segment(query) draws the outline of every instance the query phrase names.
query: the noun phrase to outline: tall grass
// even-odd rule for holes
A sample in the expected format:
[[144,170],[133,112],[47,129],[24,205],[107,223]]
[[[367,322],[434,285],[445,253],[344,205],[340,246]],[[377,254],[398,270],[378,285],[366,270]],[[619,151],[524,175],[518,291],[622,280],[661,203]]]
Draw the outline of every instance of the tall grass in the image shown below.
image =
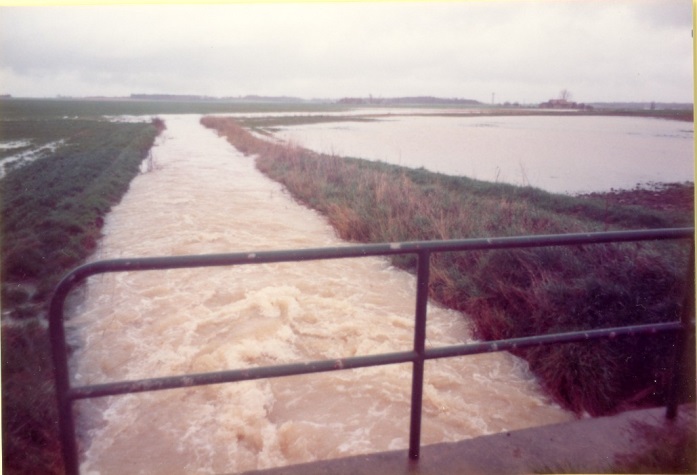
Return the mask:
[[[0,181],[2,251],[2,310],[4,319],[12,318],[17,324],[2,326],[2,366],[3,472],[14,474],[62,473],[52,366],[47,332],[42,318],[46,313],[51,292],[62,275],[81,262],[94,250],[100,234],[104,216],[113,204],[121,199],[164,124],[157,120],[150,124],[118,124],[101,121],[57,121],[50,126],[64,131],[68,143],[48,157],[24,165],[11,171]],[[24,122],[25,133],[32,134],[34,121]]]
[[[216,130],[245,154],[255,154],[258,169],[284,185],[298,201],[323,213],[342,239],[359,242],[384,242],[600,231],[610,229],[660,227],[691,224],[691,213],[671,214],[635,207],[610,206],[602,201],[555,195],[539,190],[477,181],[356,159],[322,155],[295,146],[268,142],[252,135],[230,118],[204,117],[201,123]],[[678,319],[688,252],[685,245],[673,243],[642,243],[440,254],[432,257],[430,296],[444,305],[464,312],[473,320],[476,336],[485,340]],[[619,341],[573,344],[519,351],[553,399],[575,413],[606,414],[632,404],[661,402],[666,389],[673,341],[668,337],[636,338]],[[415,264],[413,257],[395,257],[395,265],[413,272]]]

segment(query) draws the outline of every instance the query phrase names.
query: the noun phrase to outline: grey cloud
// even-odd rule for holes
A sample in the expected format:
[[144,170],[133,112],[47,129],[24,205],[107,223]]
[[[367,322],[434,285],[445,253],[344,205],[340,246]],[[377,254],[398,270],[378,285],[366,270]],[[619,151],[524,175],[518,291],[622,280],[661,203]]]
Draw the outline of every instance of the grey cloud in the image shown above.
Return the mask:
[[[379,95],[431,94],[488,100],[493,89],[509,92],[513,101],[543,101],[563,87],[578,88],[578,100],[605,100],[622,94],[646,101],[646,84],[666,84],[657,100],[691,99],[691,27],[684,22],[685,10],[690,11],[690,0],[656,1],[578,1],[554,1],[408,3],[247,4],[195,6],[64,7],[0,10],[0,65],[6,73],[4,89],[25,78],[23,89],[35,79],[56,75],[63,89],[69,77],[80,78],[80,88],[143,91],[230,95],[260,93],[332,97],[371,93]],[[53,90],[36,94],[71,94],[75,91]]]

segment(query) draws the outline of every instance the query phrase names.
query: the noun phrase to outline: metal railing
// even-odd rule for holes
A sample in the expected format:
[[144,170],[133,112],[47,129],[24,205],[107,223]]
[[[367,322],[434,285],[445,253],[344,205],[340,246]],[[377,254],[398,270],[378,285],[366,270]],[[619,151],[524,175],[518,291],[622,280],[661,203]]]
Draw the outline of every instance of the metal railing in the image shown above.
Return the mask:
[[[90,263],[74,269],[58,285],[50,302],[49,327],[55,371],[56,390],[59,413],[59,425],[66,473],[79,473],[79,460],[72,406],[76,400],[114,395],[216,384],[402,363],[413,363],[409,449],[408,453],[411,460],[419,459],[424,366],[426,360],[516,349],[542,345],[578,342],[632,335],[678,332],[679,347],[686,346],[688,332],[694,332],[694,230],[690,228],[652,230],[452,240],[373,244],[331,248],[206,255],[107,260]],[[392,255],[412,254],[417,256],[417,283],[413,350],[383,354],[223,371],[72,387],[69,380],[68,349],[65,336],[63,307],[66,297],[75,286],[90,276],[104,273],[255,264]],[[672,239],[692,239],[692,251],[687,289],[681,321],[550,334],[425,349],[427,305],[431,254],[443,252],[562,246]],[[677,412],[678,370],[674,370],[672,389],[667,406],[667,417],[674,418]],[[678,350],[676,365],[684,359]]]

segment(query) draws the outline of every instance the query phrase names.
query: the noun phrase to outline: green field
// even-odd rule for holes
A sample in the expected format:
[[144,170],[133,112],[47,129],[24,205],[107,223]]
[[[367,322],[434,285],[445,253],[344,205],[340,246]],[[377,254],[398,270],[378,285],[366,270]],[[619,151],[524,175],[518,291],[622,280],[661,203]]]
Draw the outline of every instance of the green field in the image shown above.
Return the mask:
[[140,100],[116,99],[109,100],[89,99],[0,99],[0,115],[3,121],[19,118],[92,118],[105,116],[138,115],[247,113],[298,112],[315,112],[346,111],[349,107],[327,103],[283,103],[204,101],[183,100],[176,101]]
[[51,293],[61,276],[87,258],[96,247],[104,217],[114,203],[118,202],[139,170],[140,163],[146,156],[162,126],[161,122],[117,123],[94,119],[62,119],[46,111],[29,111],[23,115],[15,111],[11,120],[3,115],[0,123],[0,142],[24,141],[23,149],[32,149],[51,142],[60,141],[60,146],[31,161],[16,161],[0,181],[2,281],[2,361],[3,467],[5,473],[62,473],[53,385],[53,371],[44,317]]

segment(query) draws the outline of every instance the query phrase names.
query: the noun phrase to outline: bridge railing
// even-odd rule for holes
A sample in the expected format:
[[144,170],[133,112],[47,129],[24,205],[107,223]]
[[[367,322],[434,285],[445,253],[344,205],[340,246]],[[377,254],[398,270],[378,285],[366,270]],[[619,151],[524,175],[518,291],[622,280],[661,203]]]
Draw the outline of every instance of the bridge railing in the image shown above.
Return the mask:
[[[58,285],[52,298],[49,314],[49,327],[55,371],[55,378],[61,440],[66,473],[79,473],[79,460],[72,404],[77,400],[114,395],[234,382],[410,362],[413,366],[409,450],[409,459],[419,459],[424,368],[426,360],[524,348],[534,346],[617,338],[621,336],[677,332],[678,349],[675,366],[681,363],[689,332],[694,332],[694,230],[690,228],[667,229],[555,235],[547,235],[373,244],[328,248],[242,253],[105,260],[86,264],[71,271]],[[91,275],[108,273],[222,266],[411,254],[417,256],[417,283],[415,303],[414,349],[408,351],[279,365],[108,383],[73,387],[70,382],[64,322],[64,302],[73,288]],[[430,263],[431,254],[445,252],[527,248],[553,246],[576,246],[593,244],[677,239],[692,239],[689,276],[682,317],[679,321],[549,334],[426,349],[425,345]],[[672,419],[677,413],[677,392],[679,371],[676,367],[666,413]]]

